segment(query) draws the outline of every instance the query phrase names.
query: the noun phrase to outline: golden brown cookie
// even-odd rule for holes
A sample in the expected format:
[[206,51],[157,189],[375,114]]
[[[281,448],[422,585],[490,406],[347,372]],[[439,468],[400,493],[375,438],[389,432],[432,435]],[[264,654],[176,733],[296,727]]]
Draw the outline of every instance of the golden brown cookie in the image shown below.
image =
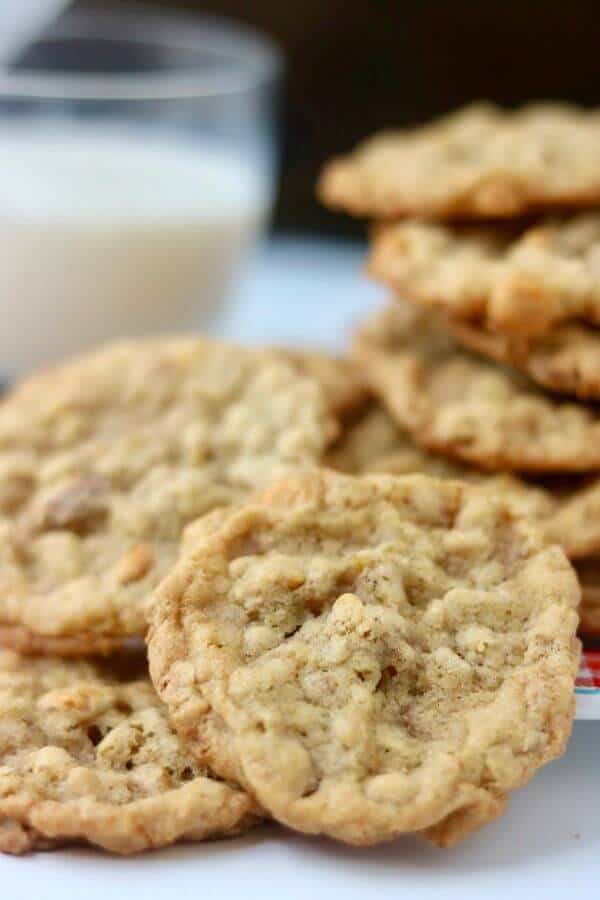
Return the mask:
[[424,449],[415,444],[406,430],[397,425],[382,407],[374,404],[358,422],[345,430],[326,458],[327,466],[349,474],[384,473],[395,475],[419,473],[441,478],[464,480],[474,484],[484,494],[509,500],[520,514],[529,517],[551,542],[560,544],[569,558],[576,559],[600,552],[600,478],[575,476],[538,480],[521,478],[514,475],[487,473],[467,464]]
[[0,404],[0,640],[16,649],[74,655],[109,652],[130,636],[143,636],[146,627],[145,600],[174,562],[184,525],[213,508],[230,503],[285,471],[320,460],[335,427],[320,385],[275,353],[245,349],[199,339],[185,338],[123,342],[111,345],[27,381]]
[[443,321],[435,319],[431,314],[398,300],[365,324],[357,337],[355,351],[363,365],[370,385],[396,419],[419,445],[493,471],[550,472],[588,472],[600,470],[600,413],[596,407],[560,401],[546,395],[527,378],[512,368],[496,366],[461,349],[449,335]]
[[475,324],[460,322],[456,320],[448,320],[447,325],[450,332],[462,345],[473,351],[502,363],[511,364],[531,377],[536,383],[553,391],[576,396],[585,401],[600,401],[600,330],[580,325],[561,326],[541,338],[525,338],[494,333]]
[[488,104],[475,104],[424,126],[406,130],[384,132],[361,144],[349,155],[334,160],[325,167],[319,186],[320,198],[331,207],[369,218],[384,219],[411,216],[435,219],[509,217],[534,211],[577,206],[591,206],[600,202],[600,114],[558,104],[532,105],[511,113]]
[[587,212],[523,227],[493,226],[463,227],[411,222],[380,227],[376,230],[368,264],[371,274],[389,285],[402,296],[424,306],[440,310],[444,315],[474,324],[486,330],[525,337],[551,335],[559,325],[576,321],[600,325],[600,213]]
[[541,765],[562,753],[571,728],[579,647],[575,635],[579,589],[574,573],[558,546],[545,547],[539,535],[506,504],[489,500],[462,483],[415,476],[354,478],[320,470],[284,480],[241,506],[212,514],[157,592],[149,644],[151,675],[177,729],[198,736],[196,748],[220,761],[223,733],[227,731],[227,769],[236,759],[240,776],[274,818],[303,832],[324,833],[354,844],[372,844],[405,832],[427,830],[434,841],[447,845],[499,813],[510,790],[524,784]]
[[117,853],[131,853],[167,845],[180,840],[200,840],[237,833],[257,820],[257,806],[244,791],[226,784],[197,763],[170,728],[164,708],[144,671],[124,680],[110,663],[96,665],[80,662],[19,657],[11,651],[0,651],[0,852],[20,853],[68,842],[85,841]]

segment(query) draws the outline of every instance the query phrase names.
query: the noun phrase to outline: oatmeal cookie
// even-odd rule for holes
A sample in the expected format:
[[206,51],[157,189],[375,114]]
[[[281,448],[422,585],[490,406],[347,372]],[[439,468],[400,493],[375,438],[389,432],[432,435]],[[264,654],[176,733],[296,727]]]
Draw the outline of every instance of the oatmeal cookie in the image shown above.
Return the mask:
[[600,212],[575,213],[566,218],[542,221],[526,227],[502,226],[456,227],[414,222],[384,226],[376,229],[368,264],[369,271],[404,297],[421,305],[439,310],[446,315],[493,332],[524,337],[551,336],[560,324],[581,323],[600,326]]
[[522,374],[511,368],[494,365],[463,350],[449,335],[443,321],[433,318],[432,314],[398,301],[379,313],[362,328],[356,339],[355,353],[364,366],[369,384],[394,417],[419,445],[492,471],[551,472],[590,472],[600,470],[600,414],[597,407],[559,400],[546,395]]
[[123,680],[109,664],[19,657],[12,651],[0,651],[0,851],[8,853],[21,853],[65,843],[85,841],[121,855],[168,845],[180,840],[200,840],[237,833],[257,820],[257,806],[243,790],[230,786],[203,768],[186,750],[168,724],[166,712],[144,671]]
[[326,458],[328,467],[348,474],[385,473],[396,475],[419,473],[441,478],[464,480],[474,484],[484,494],[509,500],[519,513],[530,518],[551,543],[560,543],[569,558],[578,559],[600,552],[600,478],[581,476],[547,477],[543,479],[525,478],[503,473],[493,474],[422,448],[414,443],[407,431],[398,426],[382,407],[373,405],[360,420],[346,430]]
[[498,362],[510,364],[526,374],[538,384],[554,392],[575,396],[585,401],[599,402],[600,398],[600,330],[580,325],[561,326],[541,338],[525,338],[494,333],[473,324],[449,320],[447,324],[450,332],[464,347]]
[[600,202],[600,114],[560,104],[538,104],[525,107],[515,112],[505,111],[489,104],[474,104],[427,125],[411,129],[384,132],[363,143],[347,156],[335,159],[326,166],[319,183],[320,198],[330,207],[370,218],[383,219],[411,216],[444,220],[512,217],[534,211],[577,206],[591,206]]
[[145,635],[145,600],[176,559],[182,529],[197,516],[238,499],[283,471],[319,461],[335,428],[321,386],[273,352],[255,351],[194,338],[130,341],[113,344],[36,377],[17,388],[0,403],[0,641],[16,650],[72,655],[109,652],[129,637]]
[[352,844],[372,844],[408,831],[423,831],[438,844],[449,844],[501,812],[508,792],[529,780],[540,766],[562,753],[571,728],[579,647],[575,635],[580,587],[560,547],[545,547],[537,532],[505,503],[491,501],[464,484],[415,476],[400,478],[383,475],[357,478],[320,470],[283,480],[241,506],[213,514],[156,593],[149,649],[152,678],[178,730],[198,734],[203,754],[210,754],[212,736],[219,760],[225,731],[230,752],[225,764],[237,763],[242,780],[276,819],[303,832],[327,834]]

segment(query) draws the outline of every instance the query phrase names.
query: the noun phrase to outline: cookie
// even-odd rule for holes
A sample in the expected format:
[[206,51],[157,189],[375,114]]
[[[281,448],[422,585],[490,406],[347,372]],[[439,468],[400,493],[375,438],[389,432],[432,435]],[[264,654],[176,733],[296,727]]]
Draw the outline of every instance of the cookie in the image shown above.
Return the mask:
[[78,655],[109,652],[129,637],[145,635],[145,600],[174,563],[184,525],[214,508],[237,500],[283,471],[319,461],[336,427],[320,386],[274,352],[260,352],[198,339],[122,341],[36,377],[15,390],[0,405],[0,641],[16,650]]
[[320,197],[327,205],[356,215],[379,219],[411,216],[444,220],[512,217],[534,211],[576,206],[590,206],[600,202],[600,114],[558,104],[532,105],[511,113],[488,104],[475,104],[424,126],[411,129],[384,132],[361,144],[349,155],[334,160],[326,166],[319,183]]
[[355,353],[364,366],[369,384],[394,417],[419,445],[492,471],[551,472],[588,472],[600,470],[600,414],[597,408],[555,399],[545,394],[517,370],[494,365],[461,349],[448,334],[443,322],[433,319],[432,314],[398,301],[370,320],[356,337]]
[[489,331],[529,337],[550,336],[559,325],[577,322],[600,325],[600,214],[596,212],[574,213],[567,218],[546,221],[525,227],[492,226],[458,227],[421,223],[409,223],[384,226],[376,230],[368,264],[371,274],[391,286],[401,295],[424,306],[440,310],[450,317],[469,322]]
[[449,331],[464,347],[502,363],[510,364],[525,373],[538,384],[554,392],[576,396],[585,401],[600,401],[600,330],[578,325],[561,326],[544,337],[531,339],[494,333],[474,324],[448,320]]
[[580,621],[579,629],[581,634],[587,637],[600,638],[600,557],[578,561],[575,568],[581,585],[582,595],[579,611]]
[[323,470],[285,479],[239,507],[214,513],[156,593],[149,645],[151,676],[178,730],[196,734],[207,755],[214,735],[218,757],[225,730],[229,749],[227,768],[237,758],[241,778],[275,819],[302,832],[326,834],[353,844],[372,844],[408,831],[426,831],[435,842],[447,845],[501,812],[508,792],[526,782],[542,764],[562,753],[571,728],[579,647],[575,637],[580,587],[560,547],[546,547],[529,524],[514,516],[509,505],[484,499],[465,484],[422,477],[345,476]]
[[282,353],[285,358],[298,366],[301,371],[315,379],[323,389],[332,414],[336,418],[344,421],[352,418],[365,406],[369,398],[368,390],[361,370],[352,360],[332,355],[322,351],[286,348]]
[[486,473],[474,467],[424,449],[415,444],[408,433],[395,423],[382,407],[375,405],[356,424],[346,429],[341,438],[326,458],[327,465],[348,474],[385,473],[396,475],[419,473],[441,478],[465,480],[475,485],[482,494],[509,500],[519,514],[529,517],[551,543],[559,543],[572,560],[600,553],[600,478],[572,477],[546,478],[542,480],[526,479],[514,475]]
[[0,851],[8,853],[21,853],[65,843],[85,841],[116,853],[131,853],[167,845],[182,840],[200,840],[237,833],[257,820],[257,806],[243,790],[228,785],[197,763],[170,728],[166,712],[144,671],[122,680],[109,664],[95,665],[87,662],[22,658],[10,651],[0,651]]

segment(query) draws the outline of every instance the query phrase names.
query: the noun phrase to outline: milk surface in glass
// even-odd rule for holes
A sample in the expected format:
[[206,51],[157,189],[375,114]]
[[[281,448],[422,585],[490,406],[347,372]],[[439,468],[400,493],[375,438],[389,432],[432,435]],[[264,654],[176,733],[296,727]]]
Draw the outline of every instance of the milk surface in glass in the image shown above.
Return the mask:
[[0,125],[0,294],[3,314],[0,329],[0,373],[11,376],[113,337],[173,332],[196,325],[224,299],[249,247],[266,221],[271,202],[269,176],[248,148],[220,144],[214,139],[189,141],[147,136],[134,130],[87,127],[70,121],[63,125],[7,124]]

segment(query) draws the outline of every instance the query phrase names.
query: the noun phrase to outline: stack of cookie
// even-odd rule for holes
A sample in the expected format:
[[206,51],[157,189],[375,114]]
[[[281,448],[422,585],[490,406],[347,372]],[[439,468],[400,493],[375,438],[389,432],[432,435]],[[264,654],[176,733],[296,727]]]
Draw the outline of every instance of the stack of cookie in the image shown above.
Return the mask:
[[[121,853],[234,834],[269,817],[301,832],[367,845],[414,831],[446,847],[502,813],[509,794],[564,751],[574,715],[579,584],[565,553],[593,558],[600,530],[593,510],[600,488],[577,481],[600,464],[599,426],[592,407],[558,401],[533,390],[525,376],[466,354],[431,311],[398,302],[360,332],[355,350],[381,403],[372,407],[357,364],[290,349],[243,348],[195,338],[125,341],[96,351],[25,381],[0,402],[0,665],[0,850],[15,853],[81,840]],[[571,473],[559,482],[531,483],[525,476],[539,469]],[[595,562],[588,561],[585,578],[594,586]]]
[[[561,543],[579,570],[583,588],[581,627],[587,635],[600,635],[600,207],[600,114],[557,105],[532,106],[510,114],[486,105],[475,105],[421,129],[376,136],[345,158],[333,161],[322,174],[321,195],[328,204],[375,220],[368,265],[370,273],[393,289],[392,305],[363,327],[354,346],[371,386],[382,406],[336,451],[338,463],[356,472],[368,468],[430,471],[477,480],[487,492],[514,494],[552,539]],[[384,442],[384,453],[356,458],[356,448],[370,429]]]

